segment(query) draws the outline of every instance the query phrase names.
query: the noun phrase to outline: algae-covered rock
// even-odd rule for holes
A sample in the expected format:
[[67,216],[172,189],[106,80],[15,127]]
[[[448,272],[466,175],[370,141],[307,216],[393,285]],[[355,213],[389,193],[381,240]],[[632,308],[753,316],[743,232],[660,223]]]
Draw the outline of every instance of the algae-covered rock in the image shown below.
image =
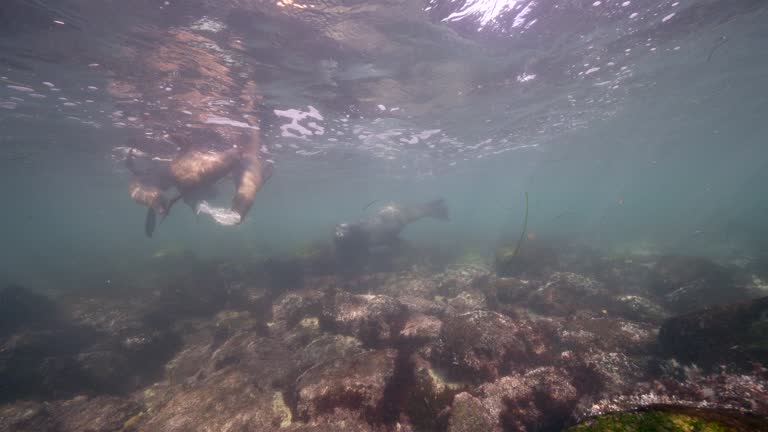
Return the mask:
[[28,431],[45,432],[57,432],[61,429],[58,421],[52,414],[50,409],[44,403],[29,401],[23,401],[1,406],[0,407],[0,430],[8,432],[24,432]]
[[337,333],[355,336],[369,346],[373,346],[390,342],[398,335],[407,315],[407,309],[397,300],[391,297],[382,295],[354,295],[344,292],[339,292],[323,310],[321,317],[321,323],[322,327]]
[[474,289],[466,291],[460,293],[456,296],[448,300],[447,303],[459,313],[468,312],[479,310],[487,309],[486,297],[481,291]]
[[337,409],[351,410],[359,413],[369,421],[380,421],[385,403],[385,391],[394,375],[397,352],[393,350],[383,350],[381,351],[371,351],[321,364],[306,371],[296,380],[297,402],[296,412],[304,420],[317,420],[324,417],[332,418]]
[[526,432],[560,430],[571,418],[581,393],[576,387],[574,378],[566,370],[554,367],[540,367],[525,373],[506,376],[492,383],[484,384],[478,388],[477,395],[483,406],[493,417],[497,419],[504,430]]
[[485,311],[475,311],[449,318],[444,321],[438,341],[432,355],[432,360],[449,370],[456,377],[463,378],[477,382],[491,381],[497,378],[507,370],[510,362],[525,364],[530,358],[529,347],[525,339],[527,327],[521,323],[498,313]]
[[489,432],[502,430],[498,426],[496,420],[487,409],[483,407],[482,402],[468,393],[460,393],[455,398],[451,410],[448,428],[448,432],[472,432],[487,431]]
[[743,287],[735,285],[733,275],[725,268],[705,258],[680,256],[665,256],[660,259],[656,265],[650,281],[650,290],[662,297],[667,306],[672,310],[679,313],[689,312],[709,306],[743,300],[749,297],[746,291]]
[[726,363],[751,368],[753,362],[768,363],[768,297],[755,300],[709,308],[667,320],[660,329],[659,340],[666,353],[686,362],[693,362],[702,366],[714,366],[721,363]]
[[677,432],[732,432],[763,431],[768,430],[768,421],[764,418],[754,415],[732,410],[709,409],[675,406],[656,406],[636,411],[612,413],[589,419],[576,426],[569,428],[566,432],[641,432],[650,431]]
[[550,275],[543,286],[533,291],[527,296],[526,303],[532,309],[547,315],[563,315],[571,313],[577,310],[590,310],[594,311],[613,310],[614,300],[612,296],[601,283],[588,276],[569,272],[558,272]]
[[418,314],[412,314],[405,323],[400,333],[400,340],[408,344],[415,345],[424,344],[436,340],[439,336],[442,326],[442,322],[434,316]]
[[444,430],[445,419],[441,415],[457,394],[470,389],[469,383],[454,382],[450,381],[428,361],[418,355],[413,355],[410,360],[413,370],[413,380],[412,387],[408,393],[408,397],[406,405],[407,412],[413,423],[421,430]]

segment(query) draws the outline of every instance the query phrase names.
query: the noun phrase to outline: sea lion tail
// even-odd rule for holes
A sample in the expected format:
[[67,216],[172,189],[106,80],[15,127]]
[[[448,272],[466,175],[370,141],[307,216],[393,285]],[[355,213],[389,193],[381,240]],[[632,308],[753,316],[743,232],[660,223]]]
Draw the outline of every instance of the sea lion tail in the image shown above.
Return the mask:
[[450,221],[449,212],[444,199],[441,198],[430,202],[426,203],[426,210],[425,214],[428,216],[438,220],[446,221]]

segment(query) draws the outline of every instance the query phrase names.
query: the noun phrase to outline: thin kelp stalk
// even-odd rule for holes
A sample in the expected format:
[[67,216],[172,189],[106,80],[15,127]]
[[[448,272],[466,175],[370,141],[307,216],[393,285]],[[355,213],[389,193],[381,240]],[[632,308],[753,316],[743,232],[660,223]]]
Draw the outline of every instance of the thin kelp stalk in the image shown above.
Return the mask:
[[518,255],[527,230],[528,217],[529,209],[528,198],[528,194],[529,193],[525,192],[525,214],[523,226],[522,230],[514,251],[514,256]]

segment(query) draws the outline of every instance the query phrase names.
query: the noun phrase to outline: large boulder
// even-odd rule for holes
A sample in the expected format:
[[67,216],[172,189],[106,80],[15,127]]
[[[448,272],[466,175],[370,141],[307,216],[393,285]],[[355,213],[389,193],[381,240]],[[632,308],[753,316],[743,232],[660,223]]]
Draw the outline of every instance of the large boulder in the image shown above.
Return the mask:
[[368,346],[379,346],[393,342],[398,335],[407,317],[407,308],[394,298],[382,295],[357,295],[344,292],[338,292],[323,309],[321,317],[321,328],[336,333],[355,336]]
[[131,428],[142,408],[140,405],[130,400],[116,397],[104,396],[90,398],[85,396],[78,396],[71,399],[44,403],[28,401],[21,401],[0,407],[0,430],[7,432],[84,432],[107,432],[135,430]]
[[433,316],[420,314],[412,314],[407,319],[399,335],[400,341],[410,346],[416,346],[426,344],[435,341],[439,337],[442,326],[442,321],[438,318]]
[[500,430],[497,419],[485,408],[480,400],[467,392],[459,394],[455,397],[451,408],[450,419],[448,425],[448,432],[476,432],[480,431],[495,432]]
[[382,350],[380,351],[370,351],[325,363],[307,370],[296,381],[297,404],[296,409],[298,415],[304,420],[317,420],[327,416],[331,419],[337,409],[351,410],[370,422],[383,422],[385,418],[388,391],[395,373],[397,352],[393,350]]
[[505,430],[527,432],[546,430],[561,430],[571,419],[581,396],[570,375],[564,370],[552,367],[536,368],[524,374],[519,374],[503,377],[496,381],[484,384],[477,389],[475,397],[465,393],[457,395],[450,412],[449,431],[500,431]]
[[666,256],[659,259],[653,271],[650,281],[650,290],[662,298],[666,305],[673,311],[679,313],[689,312],[709,306],[733,302],[747,299],[749,294],[745,288],[736,284],[733,275],[725,268],[705,258],[680,256]]
[[430,362],[419,355],[415,353],[409,361],[413,374],[413,381],[406,400],[406,411],[413,424],[420,430],[443,430],[445,426],[447,409],[453,401],[455,407],[454,396],[464,391],[469,391],[473,386],[466,382],[451,382],[445,377],[444,372],[434,367]]
[[430,350],[430,359],[450,372],[452,378],[477,382],[493,381],[510,370],[527,367],[531,361],[544,354],[539,350],[542,337],[535,326],[529,321],[522,319],[515,320],[495,312],[483,311],[475,311],[447,318],[443,322],[439,339]]
[[282,340],[261,336],[247,329],[219,339],[214,335],[201,330],[198,337],[190,339],[169,365],[169,380],[160,382],[139,393],[136,398],[146,407],[142,415],[136,422],[136,430],[145,431],[170,432],[193,430],[259,430],[270,431],[289,426],[292,420],[290,388],[293,382],[295,365]]
[[553,367],[543,367],[531,370],[525,373],[504,377],[496,382],[485,384],[479,388],[481,400],[494,416],[499,418],[505,430],[527,431],[550,430],[559,430],[569,422],[580,397],[580,393],[568,371]]
[[587,310],[598,311],[613,309],[614,301],[613,297],[601,283],[585,275],[567,272],[558,272],[552,274],[545,280],[544,284],[528,294],[525,304],[538,312],[548,315],[566,315],[579,310]]
[[39,402],[29,401],[20,401],[14,403],[0,406],[0,430],[7,432],[60,432],[61,428],[59,423],[52,413],[48,405]]
[[754,362],[768,364],[768,296],[750,301],[711,307],[667,320],[662,326],[659,333],[659,341],[665,353],[682,361],[695,363],[701,366],[710,367],[721,364],[736,366],[745,369],[751,369]]

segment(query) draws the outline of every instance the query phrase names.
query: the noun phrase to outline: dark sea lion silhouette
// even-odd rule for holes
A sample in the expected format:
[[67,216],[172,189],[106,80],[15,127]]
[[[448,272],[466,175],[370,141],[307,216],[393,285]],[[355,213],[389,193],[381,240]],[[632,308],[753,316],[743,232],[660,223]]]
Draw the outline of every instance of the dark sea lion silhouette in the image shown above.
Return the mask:
[[351,223],[341,223],[336,226],[334,238],[334,242],[338,250],[342,252],[359,253],[367,253],[375,248],[392,246],[399,241],[399,235],[406,226],[423,218],[428,217],[445,221],[449,220],[448,210],[442,198],[422,204],[409,206],[393,203],[384,206],[372,215]]

